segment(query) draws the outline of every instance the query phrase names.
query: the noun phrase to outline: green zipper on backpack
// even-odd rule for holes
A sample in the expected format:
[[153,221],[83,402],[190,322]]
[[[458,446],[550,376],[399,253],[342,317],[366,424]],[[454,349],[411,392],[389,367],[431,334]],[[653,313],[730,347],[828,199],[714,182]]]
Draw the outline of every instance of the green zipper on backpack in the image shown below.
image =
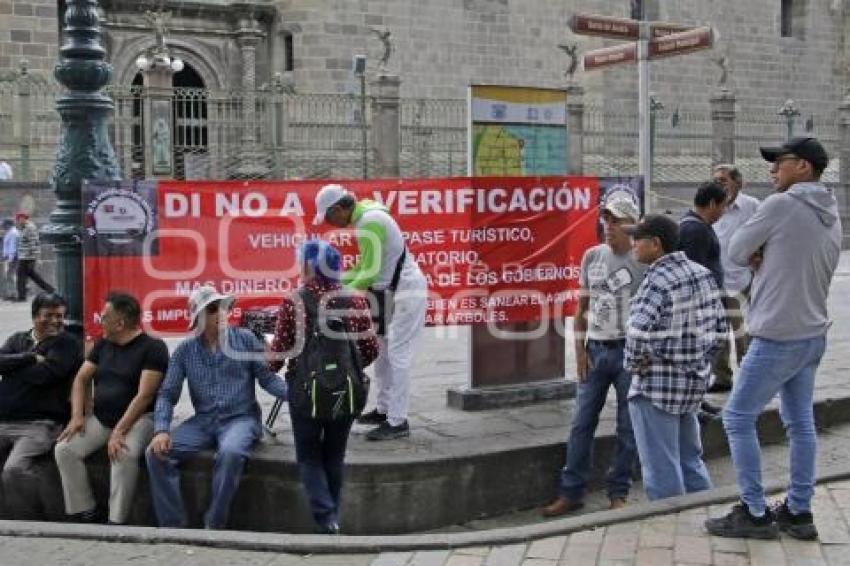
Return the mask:
[[354,407],[353,384],[350,375],[347,375],[348,387],[349,391],[350,411],[350,415],[354,415]]
[[312,381],[312,405],[313,403],[312,418],[316,418],[317,414],[316,395],[316,387],[317,379],[314,378]]

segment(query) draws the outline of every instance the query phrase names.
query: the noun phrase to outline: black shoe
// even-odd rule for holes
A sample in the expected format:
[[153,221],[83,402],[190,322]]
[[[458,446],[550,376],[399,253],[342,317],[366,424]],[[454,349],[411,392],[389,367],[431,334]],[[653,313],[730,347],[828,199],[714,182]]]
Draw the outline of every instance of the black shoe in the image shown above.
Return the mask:
[[779,529],[795,539],[811,541],[818,539],[818,532],[813,520],[813,516],[811,512],[803,512],[796,514],[792,513],[787,505],[787,499],[772,508]]
[[700,404],[700,410],[707,413],[714,415],[719,416],[722,411],[722,407],[718,405],[715,405],[707,401],[703,400]]
[[74,514],[69,516],[69,522],[92,524],[102,524],[106,523],[107,518],[105,509],[98,507],[86,511]]
[[715,382],[707,388],[707,393],[714,393],[727,392],[732,389],[732,384],[730,383]]
[[357,419],[358,424],[375,425],[379,425],[387,421],[387,415],[378,412],[377,407],[371,411],[366,413],[361,414]]
[[336,535],[340,534],[340,529],[339,525],[335,522],[324,525],[317,525],[315,529],[316,534]]
[[399,426],[393,426],[386,422],[381,423],[378,427],[372,430],[366,435],[366,439],[372,441],[378,441],[396,439],[410,436],[409,426],[407,420]]
[[774,520],[773,514],[770,509],[766,509],[765,515],[761,517],[752,516],[744,503],[740,502],[732,507],[732,509],[726,516],[705,521],[705,528],[712,535],[723,537],[763,539],[776,539],[779,535],[779,530]]

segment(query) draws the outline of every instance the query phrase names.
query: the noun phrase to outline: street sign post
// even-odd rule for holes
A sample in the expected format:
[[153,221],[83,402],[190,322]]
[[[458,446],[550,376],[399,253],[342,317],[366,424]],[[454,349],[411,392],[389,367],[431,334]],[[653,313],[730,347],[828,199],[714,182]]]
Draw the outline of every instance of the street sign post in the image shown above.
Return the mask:
[[651,181],[650,134],[649,60],[680,55],[712,47],[714,39],[713,29],[707,26],[695,27],[673,22],[654,22],[613,17],[591,14],[574,14],[569,23],[570,28],[575,34],[625,40],[629,39],[630,43],[584,52],[582,61],[584,70],[595,70],[623,63],[638,63],[638,95],[639,145],[638,152],[639,170],[644,179],[644,185],[650,197],[645,200],[647,212],[654,207]]

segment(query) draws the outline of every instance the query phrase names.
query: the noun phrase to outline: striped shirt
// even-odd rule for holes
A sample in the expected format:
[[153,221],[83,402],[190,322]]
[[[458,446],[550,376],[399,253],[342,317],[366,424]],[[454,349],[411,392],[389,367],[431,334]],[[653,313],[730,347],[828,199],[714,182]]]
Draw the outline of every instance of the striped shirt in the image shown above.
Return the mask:
[[39,233],[35,224],[31,221],[27,221],[23,229],[19,231],[19,236],[17,246],[17,255],[19,260],[36,260],[40,258],[41,252]]
[[647,397],[659,409],[674,414],[682,414],[695,411],[704,395],[710,375],[710,359],[728,332],[727,321],[716,282],[710,271],[688,259],[684,252],[675,252],[663,256],[652,264],[632,301],[628,324],[624,357],[624,367],[632,376],[629,398],[641,395]]
[[[157,396],[154,413],[155,432],[169,432],[174,408],[179,399],[184,380],[188,381],[190,397],[196,414],[221,422],[239,416],[254,416],[259,420],[260,410],[256,400],[256,382],[275,397],[285,398],[287,393],[285,381],[270,370],[265,358],[263,345],[249,330],[238,328],[227,328],[227,348],[212,351],[204,345],[202,338],[198,336],[187,339],[179,345],[172,355],[167,372]],[[228,355],[227,351],[237,355]]]

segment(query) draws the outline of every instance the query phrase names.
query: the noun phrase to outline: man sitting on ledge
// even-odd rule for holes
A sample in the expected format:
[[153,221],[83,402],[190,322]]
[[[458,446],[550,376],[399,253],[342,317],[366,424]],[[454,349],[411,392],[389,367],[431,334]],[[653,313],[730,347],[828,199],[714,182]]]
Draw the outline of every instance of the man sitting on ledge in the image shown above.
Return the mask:
[[15,333],[0,347],[0,453],[5,461],[2,468],[2,500],[5,515],[18,519],[44,519],[40,508],[39,486],[43,481],[34,465],[37,458],[51,453],[54,443],[69,415],[68,396],[75,373],[82,362],[82,347],[77,339],[65,331],[64,323],[67,306],[62,296],[51,293],[40,293],[32,300],[32,329]]
[[[132,507],[139,471],[140,457],[153,435],[152,406],[169,361],[168,348],[163,340],[149,336],[140,329],[141,307],[133,296],[118,292],[108,295],[101,316],[103,338],[96,343],[75,378],[72,389],[72,417],[55,448],[55,456],[62,482],[66,513],[78,522],[100,522],[106,518],[96,504],[88,478],[85,462],[87,456],[105,446],[111,463],[108,520],[112,525],[125,523]],[[92,413],[86,417],[86,393],[92,380],[94,384],[94,399]]]
[[[189,299],[190,327],[197,334],[179,345],[174,352],[155,404],[154,417],[155,434],[146,452],[152,497],[158,523],[162,527],[186,527],[188,522],[181,494],[178,465],[204,450],[216,449],[210,505],[204,517],[204,527],[210,529],[226,528],[231,503],[239,484],[244,464],[262,431],[259,406],[255,394],[257,382],[272,395],[285,399],[287,392],[285,381],[271,371],[267,363],[264,347],[249,329],[227,327],[228,311],[234,300],[231,296],[220,294],[211,286],[203,286],[194,291]],[[170,431],[173,409],[181,394],[184,379],[188,381],[189,392],[196,414]]]

